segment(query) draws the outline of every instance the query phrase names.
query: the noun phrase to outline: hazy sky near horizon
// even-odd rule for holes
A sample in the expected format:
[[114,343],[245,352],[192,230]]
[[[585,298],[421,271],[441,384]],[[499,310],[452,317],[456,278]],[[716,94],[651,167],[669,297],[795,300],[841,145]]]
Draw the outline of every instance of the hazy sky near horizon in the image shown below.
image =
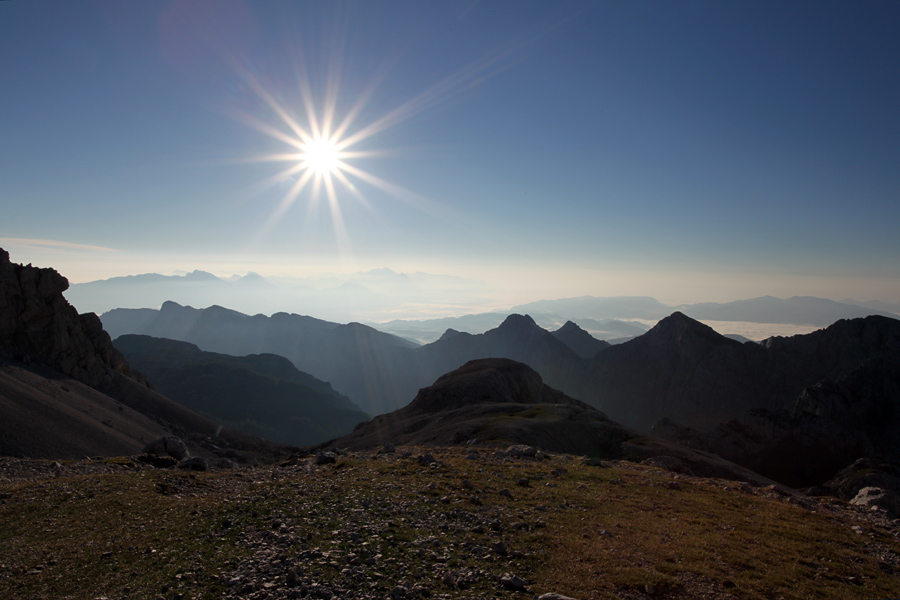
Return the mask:
[[[768,295],[900,300],[900,2],[308,2],[269,0],[63,1],[0,2],[0,244],[15,262],[52,266],[75,282],[149,272],[206,271],[306,276],[386,267],[480,279],[511,304],[576,295],[649,295],[677,302],[722,301]],[[316,126],[347,144],[330,189],[313,175],[304,186],[302,135],[314,136]]]

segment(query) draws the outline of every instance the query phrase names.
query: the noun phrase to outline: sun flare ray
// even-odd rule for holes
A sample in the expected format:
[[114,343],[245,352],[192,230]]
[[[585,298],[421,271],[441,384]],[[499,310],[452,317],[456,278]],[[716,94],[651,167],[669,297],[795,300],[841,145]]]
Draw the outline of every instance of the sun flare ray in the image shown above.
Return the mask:
[[338,61],[329,65],[318,104],[304,53],[299,48],[294,55],[295,89],[292,105],[283,88],[267,89],[265,77],[242,65],[233,65],[250,91],[259,98],[262,117],[243,111],[230,111],[236,118],[257,131],[288,147],[285,151],[266,154],[246,161],[256,162],[289,163],[288,167],[265,179],[261,186],[264,190],[287,187],[263,227],[268,232],[278,225],[303,195],[307,208],[302,231],[314,228],[313,221],[318,215],[321,200],[327,202],[336,242],[342,251],[351,248],[340,197],[352,196],[358,204],[372,215],[379,217],[376,208],[359,187],[359,183],[430,213],[447,216],[448,208],[377,176],[355,163],[359,159],[382,157],[393,153],[385,149],[372,149],[367,142],[375,136],[479,85],[504,69],[504,65],[523,45],[516,45],[500,49],[461,68],[372,120],[360,123],[360,117],[371,101],[390,68],[383,65],[345,111],[341,109],[343,65]]

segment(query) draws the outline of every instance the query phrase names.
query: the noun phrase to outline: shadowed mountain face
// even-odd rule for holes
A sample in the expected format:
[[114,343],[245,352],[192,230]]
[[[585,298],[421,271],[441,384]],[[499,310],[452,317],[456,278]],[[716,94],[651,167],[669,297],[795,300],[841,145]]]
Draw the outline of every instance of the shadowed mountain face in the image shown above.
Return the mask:
[[[203,453],[217,434],[218,425],[154,391],[113,346],[95,314],[77,314],[62,295],[69,282],[54,270],[12,264],[6,251],[0,250],[0,415],[0,455],[63,458],[89,455],[136,454],[151,440],[167,433],[185,438],[193,450]],[[270,457],[281,451],[277,446],[238,432],[222,431],[215,441],[215,447]]]
[[469,362],[457,369],[438,378],[433,385],[422,389],[409,405],[360,425],[350,434],[331,443],[336,446],[362,450],[386,444],[445,446],[463,444],[473,447],[494,447],[512,444],[525,444],[549,451],[591,455],[596,457],[638,460],[664,456],[676,460],[696,474],[748,481],[767,482],[755,474],[723,460],[640,434],[611,421],[603,413],[544,384],[539,374],[528,366],[508,359],[483,359]]
[[[216,306],[200,310],[167,302],[153,319],[147,320],[145,311],[119,309],[103,315],[103,320],[110,319],[122,331],[191,342],[204,350],[236,355],[265,352],[285,356],[299,369],[332,384],[336,390],[348,396],[369,414],[380,414],[404,405],[424,386],[439,376],[473,359],[488,357],[504,357],[522,361],[543,373],[548,380],[565,388],[570,372],[579,362],[578,355],[527,316],[511,315],[496,329],[477,335],[450,332],[434,343],[417,348],[410,342],[357,323],[341,325],[303,316],[280,313],[267,317],[261,315],[249,316]],[[134,315],[133,325],[128,325],[129,315]]]
[[677,312],[661,321],[647,333],[630,341],[603,350],[590,360],[581,389],[581,398],[593,392],[596,404],[613,417],[646,432],[659,419],[673,415],[689,420],[692,426],[702,428],[709,427],[752,408],[776,408],[797,395],[803,386],[790,390],[780,390],[781,384],[789,384],[789,378],[778,369],[777,359],[757,344],[742,344],[719,334],[707,326]]
[[346,397],[335,392],[329,384],[297,370],[291,362],[277,355],[265,354],[238,357],[201,351],[197,346],[189,343],[137,335],[125,335],[116,339],[115,345],[125,355],[129,362],[148,376],[160,392],[185,406],[229,427],[279,442],[296,445],[311,445],[342,435],[352,430],[355,425],[370,418]]
[[[356,323],[342,325],[300,315],[277,313],[269,317],[262,315],[249,316],[217,306],[199,310],[167,301],[153,318],[147,321],[144,310],[118,309],[102,316],[116,323],[121,333],[134,333],[189,342],[204,350],[237,356],[251,354],[269,353],[287,357],[299,370],[332,384],[336,390],[348,396],[367,413],[375,414],[391,410],[407,402],[417,388],[409,371],[415,345],[405,340]],[[130,326],[127,319],[131,316],[135,317]]]
[[654,434],[690,447],[716,453],[728,459],[781,482],[797,487],[820,485],[859,458],[876,458],[900,463],[900,358],[883,356],[866,361],[844,377],[834,380],[827,379],[805,389],[796,401],[792,410],[754,410],[720,425],[708,432],[699,432],[668,421],[656,424]]
[[608,342],[596,339],[572,321],[567,321],[561,328],[551,333],[578,355],[583,358],[588,358],[592,357],[602,350],[611,346]]

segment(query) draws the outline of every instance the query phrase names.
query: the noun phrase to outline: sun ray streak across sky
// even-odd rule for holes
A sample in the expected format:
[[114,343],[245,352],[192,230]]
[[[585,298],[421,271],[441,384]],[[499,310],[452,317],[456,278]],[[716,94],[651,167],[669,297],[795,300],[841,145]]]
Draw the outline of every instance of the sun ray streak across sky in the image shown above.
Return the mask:
[[[267,178],[254,188],[258,194],[290,181],[290,185],[255,237],[261,241],[284,220],[294,204],[308,191],[309,206],[306,216],[308,220],[318,214],[316,207],[321,193],[326,195],[335,239],[343,251],[350,247],[341,201],[345,195],[353,197],[358,204],[372,214],[377,214],[376,208],[355,184],[356,180],[414,207],[432,214],[447,213],[447,208],[370,172],[350,161],[390,154],[386,149],[357,147],[362,143],[483,83],[504,69],[533,38],[501,48],[463,67],[370,122],[353,128],[386,76],[383,69],[358,96],[345,114],[339,116],[342,64],[336,59],[330,64],[321,102],[317,102],[302,49],[297,49],[294,58],[296,82],[300,103],[298,114],[264,84],[252,69],[234,60],[229,61],[231,68],[276,118],[274,123],[245,111],[229,110],[232,117],[261,133],[290,147],[292,151],[271,153],[244,159],[248,162],[296,163]],[[337,34],[338,41],[345,44],[344,36]]]

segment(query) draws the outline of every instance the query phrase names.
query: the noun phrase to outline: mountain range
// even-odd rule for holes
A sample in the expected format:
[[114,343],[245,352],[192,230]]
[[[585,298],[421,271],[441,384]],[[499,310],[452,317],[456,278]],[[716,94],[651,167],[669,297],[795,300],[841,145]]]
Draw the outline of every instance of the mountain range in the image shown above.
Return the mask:
[[[470,333],[482,333],[499,325],[508,313],[529,314],[544,328],[557,329],[570,319],[598,338],[610,341],[630,338],[645,332],[649,325],[677,310],[699,321],[766,324],[761,333],[750,336],[755,339],[786,332],[785,326],[822,327],[841,319],[864,317],[873,314],[896,317],[900,312],[900,305],[844,300],[840,302],[814,297],[775,298],[768,296],[725,303],[665,304],[651,297],[602,297],[588,296],[539,301],[486,312],[478,308],[497,304],[487,298],[484,286],[473,280],[425,273],[398,273],[389,269],[376,269],[344,276],[323,276],[302,278],[265,277],[253,272],[224,279],[202,270],[172,277],[152,273],[74,284],[66,292],[67,299],[82,312],[102,313],[117,308],[159,308],[166,300],[193,306],[219,305],[250,314],[286,312],[297,312],[336,322],[361,321],[380,330],[426,344],[437,339],[449,328]],[[431,317],[436,313],[461,314],[453,317]],[[397,319],[398,314],[415,315],[415,318]],[[725,328],[718,329],[726,333],[743,333]]]
[[509,315],[498,327],[478,335],[448,329],[437,341],[420,346],[360,324],[339,325],[297,315],[249,316],[218,307],[198,310],[168,302],[153,315],[145,311],[116,310],[101,316],[108,329],[184,340],[198,345],[201,349],[238,355],[269,351],[287,357],[301,370],[328,382],[370,414],[379,415],[400,408],[437,377],[479,357],[507,358],[525,363],[537,371],[548,385],[606,412],[611,418],[645,433],[660,419],[671,418],[688,427],[707,430],[754,409],[788,409],[804,389],[828,378],[837,377],[868,359],[897,353],[892,345],[883,341],[897,335],[899,320],[877,316],[844,321],[810,334],[740,343],[677,311],[644,334],[626,342],[605,347],[596,339],[594,355],[574,344],[571,333],[585,342],[590,337],[573,323],[551,334],[526,315]]
[[114,278],[70,285],[66,298],[80,311],[101,313],[117,308],[157,308],[169,300],[196,306],[223,305],[253,314],[261,312],[267,314],[302,309],[305,314],[314,314],[321,318],[344,322],[352,320],[379,321],[385,315],[393,315],[415,306],[440,306],[455,312],[484,305],[487,301],[483,294],[483,284],[463,278],[425,273],[399,273],[386,268],[344,275],[325,275],[310,277],[267,277],[251,272],[244,275],[221,278],[199,269],[183,275],[166,276],[152,273]]
[[334,391],[330,384],[300,371],[287,359],[273,354],[259,354],[240,357],[201,351],[197,346],[184,342],[138,335],[125,335],[117,338],[114,344],[132,366],[148,377],[158,391],[179,403],[225,426],[274,441],[299,446],[312,445],[344,434],[370,418],[346,397]]
[[[476,335],[448,329],[437,341],[421,346],[357,323],[343,325],[297,315],[250,316],[219,307],[196,309],[168,302],[159,311],[119,309],[103,316],[119,334],[133,326],[146,336],[119,335],[116,343],[186,406],[161,395],[115,346],[94,314],[78,314],[61,295],[68,282],[55,271],[11,264],[5,252],[0,255],[0,401],[5,421],[0,431],[0,454],[64,457],[86,453],[133,452],[156,434],[182,435],[200,453],[246,459],[283,453],[286,447],[222,427],[222,422],[255,426],[270,436],[284,420],[286,428],[323,438],[358,425],[334,443],[352,446],[392,441],[433,444],[527,443],[630,459],[661,452],[704,469],[713,464],[737,473],[729,460],[781,481],[851,490],[880,468],[889,476],[900,457],[896,432],[900,416],[900,320],[879,316],[842,320],[814,333],[740,343],[676,310],[642,335],[617,345],[607,345],[571,322],[550,333],[527,315],[511,314],[498,327]],[[378,409],[370,422],[342,392],[346,385]],[[348,418],[331,430],[321,417],[330,412]],[[299,372],[297,361],[330,373],[329,377]],[[281,348],[288,359],[268,354],[270,345]],[[200,416],[190,405],[215,418]]]

